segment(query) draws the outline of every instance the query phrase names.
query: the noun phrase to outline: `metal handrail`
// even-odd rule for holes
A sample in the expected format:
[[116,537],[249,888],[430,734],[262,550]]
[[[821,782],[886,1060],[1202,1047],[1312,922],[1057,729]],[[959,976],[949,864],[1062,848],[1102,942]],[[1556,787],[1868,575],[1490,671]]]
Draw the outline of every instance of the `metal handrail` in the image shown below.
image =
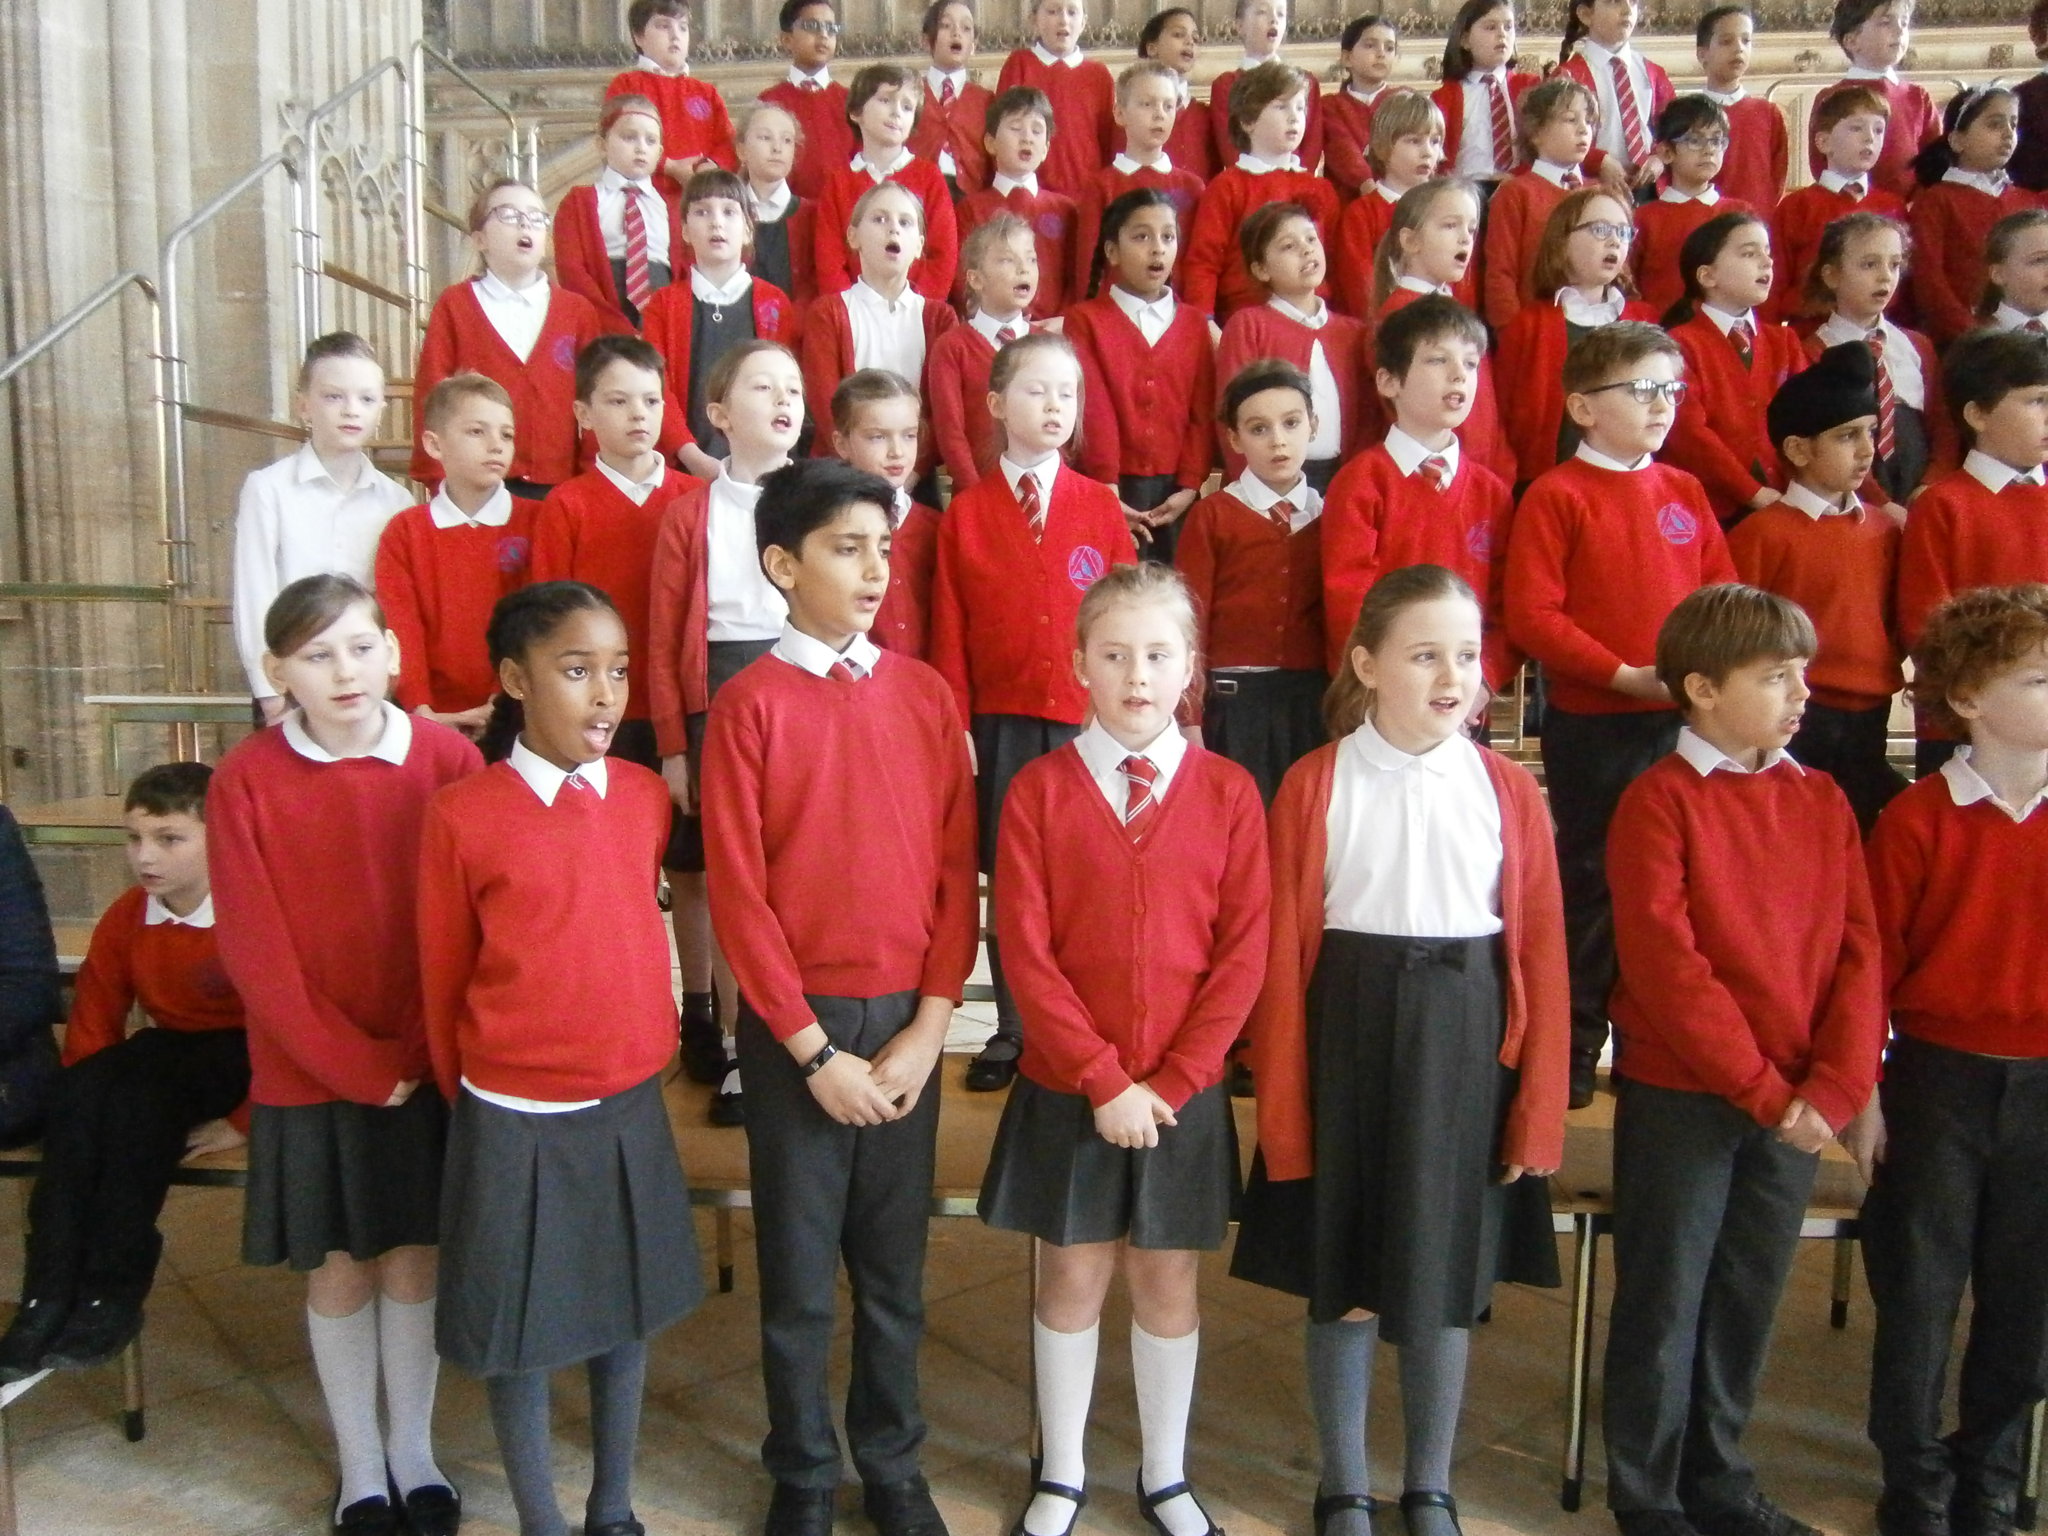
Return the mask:
[[158,304],[157,288],[142,272],[130,270],[116,276],[50,326],[22,350],[0,363],[0,384],[4,384],[23,368],[45,353],[131,285],[139,287],[154,309]]
[[387,74],[396,74],[403,87],[399,95],[404,239],[402,255],[410,319],[416,330],[423,322],[428,299],[419,209],[422,198],[421,164],[417,149],[421,105],[414,66],[409,59],[392,54],[369,68],[354,81],[307,113],[300,133],[308,163],[298,181],[300,270],[308,328],[301,333],[306,340],[322,330],[320,281],[325,274],[321,245],[321,211],[316,164],[319,127],[331,116]]
[[[425,64],[432,63],[453,77],[507,123],[507,175],[521,177],[522,137],[525,137],[523,178],[533,185],[538,186],[538,127],[522,131],[519,120],[508,105],[450,57],[422,38],[414,44],[415,78],[424,90]],[[415,119],[421,126],[421,141],[423,146],[426,115],[423,101]],[[425,158],[423,148],[420,157],[423,166]]]

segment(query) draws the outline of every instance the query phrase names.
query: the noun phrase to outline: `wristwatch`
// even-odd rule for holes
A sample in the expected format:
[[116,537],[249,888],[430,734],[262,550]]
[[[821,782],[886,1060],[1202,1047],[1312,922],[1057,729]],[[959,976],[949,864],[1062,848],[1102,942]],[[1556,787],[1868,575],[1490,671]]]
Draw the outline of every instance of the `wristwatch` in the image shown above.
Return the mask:
[[838,1054],[838,1047],[828,1042],[813,1058],[802,1067],[802,1072],[805,1077],[815,1076],[824,1066]]

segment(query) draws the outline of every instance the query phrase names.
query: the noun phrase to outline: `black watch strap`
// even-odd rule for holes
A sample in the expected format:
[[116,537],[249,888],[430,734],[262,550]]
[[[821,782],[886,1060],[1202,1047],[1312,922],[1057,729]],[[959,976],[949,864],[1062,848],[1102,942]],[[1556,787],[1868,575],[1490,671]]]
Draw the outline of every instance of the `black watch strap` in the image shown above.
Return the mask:
[[801,1068],[802,1072],[807,1078],[815,1075],[831,1060],[838,1054],[838,1048],[829,1042]]

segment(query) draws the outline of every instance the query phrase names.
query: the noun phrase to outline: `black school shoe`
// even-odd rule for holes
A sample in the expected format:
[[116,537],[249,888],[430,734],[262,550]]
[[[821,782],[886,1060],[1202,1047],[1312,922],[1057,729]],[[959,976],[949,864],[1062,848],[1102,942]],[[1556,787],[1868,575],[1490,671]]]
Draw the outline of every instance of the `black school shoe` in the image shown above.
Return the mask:
[[1404,1518],[1404,1526],[1409,1524],[1408,1518],[1412,1511],[1427,1508],[1441,1509],[1447,1513],[1454,1528],[1462,1535],[1462,1526],[1458,1519],[1458,1510],[1454,1497],[1447,1492],[1432,1490],[1408,1490],[1400,1496],[1399,1505]]
[[1158,1507],[1184,1495],[1190,1498],[1207,1525],[1205,1536],[1226,1536],[1222,1529],[1218,1526],[1195,1495],[1190,1483],[1185,1479],[1150,1493],[1144,1489],[1142,1470],[1135,1487],[1140,1514],[1149,1526],[1160,1536],[1173,1536],[1172,1530],[1157,1513]]
[[25,1298],[4,1335],[0,1335],[0,1385],[11,1385],[37,1374],[50,1366],[50,1350],[62,1332],[71,1309],[53,1297]]
[[[1585,1108],[1591,1104],[1596,1094],[1598,1061],[1597,1054],[1585,1054],[1574,1051],[1570,1062],[1568,1084],[1568,1109],[1575,1110]],[[1665,1513],[1652,1511],[1643,1513]]]
[[1951,1515],[1948,1503],[1937,1494],[1887,1485],[1876,1504],[1876,1529],[1879,1536],[1951,1536]]
[[722,1058],[725,1069],[709,1106],[707,1117],[711,1125],[724,1128],[741,1127],[746,1123],[742,1080],[736,1058]]
[[1948,1508],[1948,1529],[1952,1536],[2012,1536],[2015,1531],[2017,1488],[2000,1479],[2000,1486],[1986,1486],[1986,1481],[1965,1468],[1959,1470],[1956,1486]]
[[927,1481],[922,1474],[913,1474],[909,1479],[889,1484],[863,1483],[863,1510],[881,1536],[948,1536],[947,1527],[931,1496]]
[[777,1482],[774,1487],[764,1529],[764,1536],[828,1536],[832,1529],[836,1506],[836,1488],[812,1489]]
[[73,1309],[60,1333],[50,1347],[47,1363],[62,1369],[85,1369],[103,1365],[117,1358],[140,1334],[144,1322],[141,1302],[100,1297],[84,1299]]
[[[341,1509],[334,1519],[332,1526],[333,1536],[403,1536],[397,1508],[389,1498],[380,1494],[361,1499]],[[336,1499],[341,1491],[337,1485]]]
[[[1051,1536],[1073,1536],[1082,1508],[1088,1503],[1088,1496],[1084,1490],[1041,1479],[1035,1481],[1032,1486],[1032,1496],[1043,1493],[1072,1502],[1075,1507],[1064,1530]],[[1026,1530],[1025,1519],[1029,1511],[1031,1501],[1027,1499],[1026,1505],[1011,1528],[1010,1536],[1035,1536]]]
[[629,1517],[623,1520],[584,1526],[584,1536],[646,1536],[645,1526],[635,1518]]
[[1819,1531],[1788,1513],[1760,1492],[1753,1492],[1743,1503],[1725,1509],[1690,1511],[1687,1515],[1688,1522],[1703,1536],[1822,1536]]
[[399,1501],[405,1529],[413,1536],[457,1536],[462,1520],[462,1501],[458,1490],[444,1484],[427,1484],[403,1494]]
[[975,1092],[995,1092],[1007,1089],[1017,1076],[1021,1044],[1016,1037],[999,1033],[989,1040],[975,1060],[968,1066],[965,1076],[965,1087]]
[[1345,1493],[1325,1494],[1319,1492],[1315,1497],[1312,1509],[1315,1536],[1325,1536],[1329,1521],[1336,1514],[1350,1510],[1363,1511],[1367,1517],[1367,1529],[1371,1530],[1373,1519],[1384,1507],[1379,1499],[1368,1494]]
[[686,1009],[680,1019],[680,1051],[683,1068],[689,1080],[698,1084],[713,1085],[721,1081],[727,1069],[727,1060],[724,1042],[717,1020],[708,1010],[700,1013]]

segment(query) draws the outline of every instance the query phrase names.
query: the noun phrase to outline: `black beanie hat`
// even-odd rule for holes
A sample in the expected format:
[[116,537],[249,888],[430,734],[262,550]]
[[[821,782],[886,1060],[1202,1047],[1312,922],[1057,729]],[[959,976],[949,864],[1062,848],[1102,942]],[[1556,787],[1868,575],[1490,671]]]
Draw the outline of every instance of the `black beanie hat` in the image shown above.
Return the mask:
[[1767,410],[1767,427],[1773,445],[1780,448],[1787,437],[1812,438],[1854,419],[1878,414],[1875,359],[1866,343],[1848,342],[1828,348],[1804,370],[1791,376],[1778,390]]

